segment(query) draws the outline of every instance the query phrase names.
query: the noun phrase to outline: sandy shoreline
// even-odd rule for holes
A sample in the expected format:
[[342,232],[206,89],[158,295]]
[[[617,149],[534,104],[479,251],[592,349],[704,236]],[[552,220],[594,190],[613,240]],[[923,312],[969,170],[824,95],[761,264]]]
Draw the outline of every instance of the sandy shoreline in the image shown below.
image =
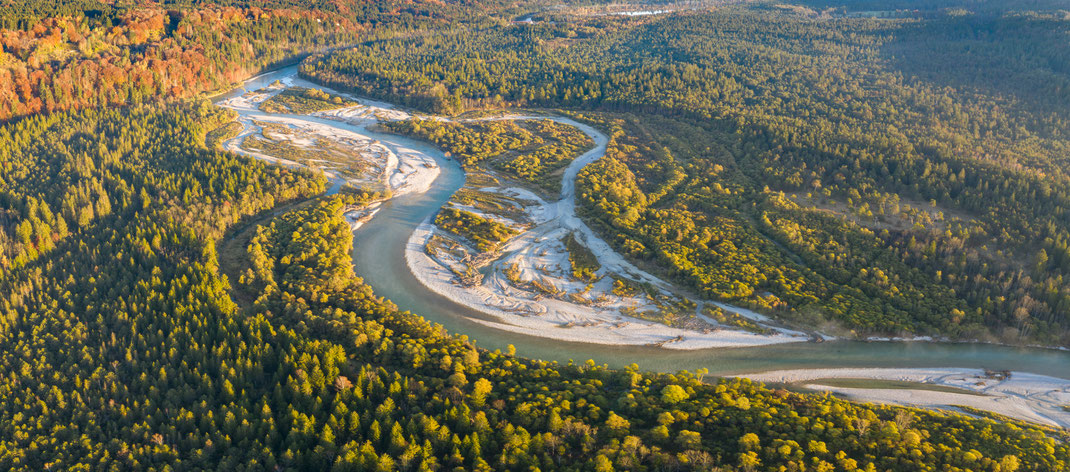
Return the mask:
[[[406,262],[418,281],[429,289],[461,305],[494,317],[500,321],[472,320],[498,329],[529,335],[575,342],[614,345],[647,345],[669,341],[683,335],[683,340],[664,344],[667,349],[704,349],[708,348],[753,346],[803,341],[807,338],[778,334],[768,336],[733,330],[720,330],[709,334],[670,327],[659,323],[623,317],[612,310],[603,310],[546,298],[536,301],[511,296],[507,293],[498,293],[483,287],[464,288],[453,283],[454,274],[426,254],[423,248],[435,229],[429,222],[425,222],[410,236],[405,252]],[[561,327],[570,321],[575,323],[592,322],[594,326]],[[627,322],[624,327],[618,325],[623,321]]]
[[[575,127],[589,136],[595,146],[570,162],[564,172],[558,200],[547,202],[528,191],[516,188],[482,188],[477,190],[501,195],[507,194],[529,202],[522,209],[534,227],[525,229],[501,249],[501,255],[489,267],[490,273],[479,285],[461,286],[451,266],[456,266],[456,260],[449,263],[428,254],[426,247],[436,229],[430,221],[424,221],[411,236],[406,246],[405,259],[411,271],[426,288],[464,306],[490,316],[496,320],[474,319],[477,323],[512,332],[567,341],[611,345],[656,345],[669,349],[682,350],[753,346],[808,341],[809,335],[772,326],[763,334],[718,325],[715,321],[696,313],[696,324],[705,325],[705,329],[685,329],[621,314],[629,309],[651,309],[651,303],[611,296],[612,275],[625,276],[638,282],[650,284],[668,295],[674,290],[672,285],[636,267],[615,251],[589,228],[575,213],[575,179],[581,169],[605,155],[607,137],[591,127],[562,117],[507,116],[490,118],[496,120],[548,119]],[[597,258],[601,266],[598,272],[599,281],[588,286],[567,276],[568,255],[556,241],[571,233]],[[587,299],[604,298],[600,303],[578,303],[519,288],[504,273],[505,266],[516,271],[523,282],[546,280],[566,294]],[[699,312],[705,302],[760,323],[770,321],[762,315],[720,303],[696,301]],[[448,203],[454,208],[462,209],[519,229],[522,224],[463,205]]]
[[[224,149],[258,159],[291,167],[302,167],[301,163],[269,155],[243,147],[246,138],[260,134],[269,137],[256,122],[277,124],[299,133],[341,143],[358,143],[354,150],[374,164],[376,169],[374,182],[364,179],[347,179],[333,169],[321,169],[331,183],[328,194],[336,193],[345,184],[358,185],[377,182],[395,195],[427,192],[441,171],[433,157],[413,146],[408,146],[395,142],[383,142],[373,138],[367,127],[376,124],[380,119],[391,120],[407,119],[409,114],[393,109],[392,105],[358,99],[347,94],[340,94],[357,101],[358,105],[306,115],[278,114],[264,112],[259,109],[260,104],[276,95],[288,87],[312,88],[338,94],[334,91],[293,76],[279,78],[280,86],[270,86],[225,100],[218,105],[236,111],[243,129],[238,135],[222,143]],[[271,136],[270,140],[287,141],[301,148],[313,148],[310,139],[298,139],[292,136]]]
[[[983,370],[956,368],[835,368],[772,371],[738,376],[761,382],[798,384],[813,389],[837,393],[857,401],[902,405],[933,409],[950,409],[959,412],[958,406],[966,406],[996,413],[1031,422],[1055,427],[1070,428],[1070,412],[1062,408],[1070,404],[1070,380],[1022,372],[1012,372],[1008,379],[989,378]],[[820,385],[820,379],[865,379],[902,381],[957,388],[983,395],[916,389],[854,388]]]

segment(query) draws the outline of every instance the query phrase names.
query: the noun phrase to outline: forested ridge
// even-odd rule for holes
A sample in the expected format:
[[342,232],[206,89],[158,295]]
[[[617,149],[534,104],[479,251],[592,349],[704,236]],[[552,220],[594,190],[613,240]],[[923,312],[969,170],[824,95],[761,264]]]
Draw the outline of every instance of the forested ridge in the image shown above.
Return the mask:
[[581,176],[579,198],[588,217],[619,250],[653,263],[680,282],[709,297],[744,304],[836,332],[864,334],[915,334],[1066,345],[1070,320],[1070,286],[1064,280],[1070,270],[1070,179],[1067,172],[1067,49],[1055,46],[1070,34],[1066,19],[1053,11],[937,12],[891,19],[852,18],[761,4],[640,19],[557,17],[552,23],[487,25],[478,31],[446,32],[437,36],[373,41],[304,62],[301,74],[321,82],[439,113],[502,107],[552,107],[575,111],[613,136],[608,159],[591,166]]

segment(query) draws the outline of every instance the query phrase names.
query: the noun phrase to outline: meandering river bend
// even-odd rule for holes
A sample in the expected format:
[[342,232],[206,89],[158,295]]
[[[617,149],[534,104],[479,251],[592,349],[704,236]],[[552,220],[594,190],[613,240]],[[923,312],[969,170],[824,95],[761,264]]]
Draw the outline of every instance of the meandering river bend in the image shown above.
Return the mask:
[[[757,347],[682,351],[648,347],[581,344],[502,331],[471,321],[488,316],[458,304],[424,287],[410,271],[405,261],[404,250],[409,237],[419,224],[432,215],[464,184],[464,172],[455,161],[447,159],[434,147],[405,138],[361,130],[364,134],[388,146],[418,149],[434,158],[442,170],[428,192],[399,196],[383,204],[378,214],[355,233],[353,259],[356,272],[377,294],[394,302],[399,307],[441,324],[451,332],[466,335],[479,346],[489,349],[504,349],[512,343],[521,356],[550,360],[583,362],[588,359],[618,367],[634,363],[644,369],[662,371],[706,369],[715,376],[787,369],[853,367],[911,368],[916,367],[953,367],[1002,369],[1028,372],[1070,379],[1070,351],[966,343],[833,341],[824,343],[796,343]],[[297,67],[289,67],[250,79],[246,84],[216,99],[220,101],[265,87],[276,80],[294,76]],[[314,120],[323,125],[331,120]],[[334,122],[340,129],[348,126]]]

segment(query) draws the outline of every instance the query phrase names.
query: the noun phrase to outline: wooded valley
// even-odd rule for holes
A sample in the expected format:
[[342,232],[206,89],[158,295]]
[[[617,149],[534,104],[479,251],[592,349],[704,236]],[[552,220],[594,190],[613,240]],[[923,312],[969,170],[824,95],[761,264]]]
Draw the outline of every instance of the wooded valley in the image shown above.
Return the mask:
[[[498,108],[551,110],[596,127],[610,137],[606,156],[583,169],[576,188],[581,214],[614,248],[708,299],[723,300],[841,335],[931,335],[959,339],[1070,347],[1070,115],[1070,19],[1041,2],[1015,11],[929,1],[752,3],[650,16],[575,15],[544,2],[179,1],[141,6],[121,2],[13,0],[0,13],[0,315],[0,470],[366,470],[1066,471],[1070,464],[1068,432],[966,409],[970,414],[868,404],[686,371],[670,374],[526,358],[509,349],[491,351],[378,297],[352,270],[353,234],[342,213],[381,197],[349,187],[330,197],[325,176],[224,152],[215,145],[235,116],[205,98],[270,66],[301,60],[304,78],[427,112],[451,114]],[[563,158],[591,145],[587,137],[550,122],[463,124],[414,120],[393,123],[394,131],[439,143],[467,165],[487,159],[519,180],[555,192]],[[509,229],[456,211],[438,217],[483,245],[507,238]],[[295,92],[280,100],[288,107],[323,98]],[[867,9],[891,9],[888,19],[855,17]],[[587,275],[593,267],[577,250],[573,269]]]

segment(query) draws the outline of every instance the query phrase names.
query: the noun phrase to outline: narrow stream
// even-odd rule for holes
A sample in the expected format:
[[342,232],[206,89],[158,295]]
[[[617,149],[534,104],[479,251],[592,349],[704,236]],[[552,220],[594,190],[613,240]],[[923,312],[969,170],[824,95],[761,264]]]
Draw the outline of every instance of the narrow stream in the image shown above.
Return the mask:
[[[378,140],[388,147],[405,147],[419,150],[433,157],[441,166],[441,173],[427,193],[402,195],[383,204],[378,214],[355,233],[353,258],[356,272],[377,294],[394,302],[399,307],[441,324],[451,332],[465,335],[483,348],[504,350],[510,344],[515,346],[519,355],[549,360],[582,362],[589,359],[615,367],[637,364],[644,369],[662,371],[708,369],[711,374],[723,375],[785,369],[855,367],[909,368],[914,367],[953,367],[1002,369],[1029,372],[1070,379],[1070,351],[962,343],[837,341],[822,343],[794,343],[759,347],[678,351],[651,347],[611,346],[568,342],[502,331],[473,322],[472,318],[487,317],[429,290],[416,280],[405,261],[404,248],[410,236],[419,224],[432,215],[464,184],[464,172],[455,161],[449,160],[433,146],[402,137],[368,132],[362,128],[361,133]],[[222,100],[267,86],[275,80],[296,74],[295,66],[256,77],[218,100]],[[312,118],[316,122],[347,129],[352,126],[329,120]]]

